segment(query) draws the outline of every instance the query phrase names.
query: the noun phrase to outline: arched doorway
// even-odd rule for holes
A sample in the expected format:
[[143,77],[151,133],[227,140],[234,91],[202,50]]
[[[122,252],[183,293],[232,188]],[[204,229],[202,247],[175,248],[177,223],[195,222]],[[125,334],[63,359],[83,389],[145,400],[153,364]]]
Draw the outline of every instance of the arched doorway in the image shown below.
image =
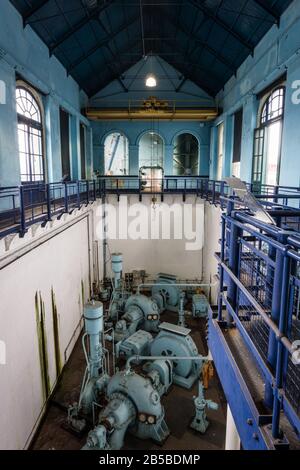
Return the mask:
[[123,134],[117,132],[113,132],[106,137],[104,144],[104,171],[105,175],[113,175],[120,176],[129,174],[128,141],[127,137]]
[[158,192],[161,191],[163,185],[164,161],[164,142],[160,135],[154,132],[150,131],[142,136],[139,143],[139,173],[140,177],[143,181],[143,191],[150,192],[154,191]]
[[139,143],[139,168],[144,167],[159,167],[163,168],[164,164],[164,144],[163,140],[160,135],[154,132],[149,131],[142,136]]
[[182,133],[176,137],[174,141],[173,156],[173,172],[174,176],[195,176],[199,174],[199,144],[197,138],[193,135],[189,133]]

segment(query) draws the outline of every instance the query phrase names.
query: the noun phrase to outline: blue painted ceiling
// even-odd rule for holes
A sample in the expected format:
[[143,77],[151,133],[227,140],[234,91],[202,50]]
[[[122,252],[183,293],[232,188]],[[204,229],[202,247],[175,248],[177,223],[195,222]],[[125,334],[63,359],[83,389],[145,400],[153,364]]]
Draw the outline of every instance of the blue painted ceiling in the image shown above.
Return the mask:
[[10,0],[23,17],[24,27],[30,25],[49,47],[49,52],[57,57],[87,94],[93,96],[114,80],[118,80],[125,93],[126,85],[122,79],[122,74],[143,57],[156,54],[177,69],[185,79],[191,80],[210,95],[215,96],[272,26],[279,23],[281,15],[293,0],[119,0]]

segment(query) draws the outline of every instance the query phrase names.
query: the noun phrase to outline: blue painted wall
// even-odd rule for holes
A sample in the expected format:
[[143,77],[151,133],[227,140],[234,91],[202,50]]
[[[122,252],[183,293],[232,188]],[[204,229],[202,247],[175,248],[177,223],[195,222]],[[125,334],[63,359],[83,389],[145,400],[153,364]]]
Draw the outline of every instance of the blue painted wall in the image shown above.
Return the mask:
[[[121,84],[116,80],[102,90],[90,100],[90,107],[120,107],[129,106],[132,102],[136,106],[151,95],[180,107],[211,107],[215,106],[214,100],[195,84],[189,80],[183,81],[183,75],[159,57],[151,57],[146,60],[142,60],[123,74],[122,81],[128,91],[126,93]],[[200,175],[208,175],[209,169],[210,123],[170,121],[170,122],[121,121],[119,122],[92,122],[94,149],[94,168],[102,173],[104,169],[104,145],[105,137],[111,132],[116,131],[124,133],[129,141],[129,161],[130,171],[132,175],[138,174],[139,166],[138,158],[139,152],[139,139],[146,131],[155,131],[164,139],[164,162],[165,174],[173,175],[173,146],[175,137],[180,133],[191,132],[199,141]],[[149,73],[153,73],[157,79],[157,87],[152,89],[145,86],[145,78]]]
[[209,175],[209,158],[210,136],[211,125],[206,123],[204,124],[197,122],[179,122],[181,121],[155,123],[139,121],[119,121],[117,122],[91,122],[91,126],[93,131],[93,140],[94,148],[93,152],[94,158],[94,169],[103,173],[104,169],[104,144],[106,136],[112,132],[120,132],[125,134],[129,141],[129,166],[131,175],[137,175],[139,170],[139,143],[140,139],[145,132],[152,131],[159,134],[162,138],[164,142],[164,167],[166,175],[173,175],[173,147],[176,136],[182,133],[191,133],[198,139],[199,147],[199,161],[200,175]]
[[[15,101],[16,73],[42,93],[45,115],[45,148],[47,167],[47,176],[49,181],[58,181],[61,177],[61,161],[59,115],[59,106],[64,107],[72,116],[72,136],[72,154],[73,160],[72,165],[74,176],[80,173],[80,161],[78,157],[79,119],[89,127],[89,123],[80,113],[81,105],[86,104],[86,97],[79,89],[78,85],[71,77],[67,77],[65,69],[53,55],[50,59],[47,48],[29,26],[23,29],[22,18],[8,0],[1,0],[0,29],[0,80],[4,82],[6,94],[6,102],[0,105],[0,186],[6,186],[19,184],[20,178],[17,133],[17,121]],[[87,148],[88,172],[91,173],[91,137],[89,128],[87,134]]]
[[[0,186],[19,184],[19,167],[17,133],[16,128],[17,124],[14,94],[17,73],[43,93],[45,112],[47,174],[49,182],[61,179],[61,165],[59,119],[59,106],[63,107],[73,116],[70,123],[71,137],[72,176],[76,178],[80,173],[79,120],[87,125],[86,145],[87,177],[91,176],[94,169],[103,171],[104,139],[109,132],[118,131],[125,133],[129,140],[130,172],[136,175],[138,171],[138,144],[140,136],[146,131],[155,130],[163,137],[165,144],[165,173],[172,174],[172,158],[174,137],[182,132],[191,132],[198,138],[200,147],[200,174],[209,174],[213,178],[216,172],[216,128],[207,123],[202,126],[200,122],[163,122],[159,123],[143,122],[89,122],[80,114],[80,109],[88,103],[87,98],[72,78],[67,76],[65,69],[54,56],[49,58],[48,49],[28,25],[24,30],[21,17],[8,0],[1,0],[0,51],[0,80],[5,82],[6,102],[0,105]],[[233,113],[243,106],[243,126],[241,168],[241,178],[251,181],[253,132],[256,125],[258,102],[256,95],[285,72],[287,73],[287,89],[283,135],[280,184],[299,186],[300,177],[299,166],[300,131],[300,105],[292,101],[297,83],[300,79],[300,0],[295,0],[282,17],[279,29],[275,24],[256,48],[253,57],[249,57],[217,96],[217,103],[224,112],[215,122],[215,127],[224,120],[224,155],[223,176],[231,175],[233,142]],[[153,58],[138,63],[122,76],[126,92],[117,79],[92,98],[89,102],[89,106],[120,106],[120,102],[145,99],[151,95],[176,102],[177,106],[197,105],[214,106],[214,101],[206,93],[189,80],[183,81],[183,75],[160,58]],[[158,77],[157,89],[145,89],[144,78],[151,71]]]
[[[259,102],[255,96],[287,71],[285,113],[282,146],[280,184],[299,186],[300,180],[300,104],[292,103],[292,97],[296,90],[291,87],[296,85],[295,81],[300,79],[300,0],[295,0],[282,16],[279,29],[275,24],[256,48],[253,57],[249,56],[239,69],[236,77],[232,77],[217,97],[217,103],[223,110],[223,114],[216,120],[215,125],[224,120],[225,125],[224,158],[223,176],[230,176],[232,171],[233,131],[232,114],[243,106],[243,129],[241,159],[241,178],[251,182],[253,142],[253,133],[256,126]],[[214,141],[217,134],[212,130],[211,163],[210,176],[214,178],[216,169],[216,145]]]

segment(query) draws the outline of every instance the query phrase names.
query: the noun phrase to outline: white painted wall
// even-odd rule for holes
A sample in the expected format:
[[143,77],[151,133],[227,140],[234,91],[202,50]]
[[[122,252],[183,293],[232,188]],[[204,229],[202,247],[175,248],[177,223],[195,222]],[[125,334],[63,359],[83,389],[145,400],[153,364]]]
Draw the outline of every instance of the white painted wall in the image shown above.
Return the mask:
[[[137,240],[127,239],[118,239],[116,240],[109,240],[108,244],[110,252],[119,252],[123,253],[123,272],[127,272],[137,269],[145,269],[148,274],[153,277],[160,272],[172,274],[176,274],[179,278],[186,279],[202,278],[202,270],[203,248],[192,251],[186,250],[186,243],[188,240],[141,239]],[[102,242],[99,238],[99,226],[102,210],[100,204],[96,211],[95,224],[96,237],[99,241],[99,251],[101,257],[102,255]],[[162,218],[167,217],[167,211],[158,200],[156,203],[156,209],[150,212],[150,220],[159,216],[157,212],[161,211]],[[124,213],[115,196],[108,197],[108,203],[115,207],[118,219],[124,217]],[[204,202],[198,198],[200,229],[204,232]],[[178,204],[183,208],[182,197],[164,197],[164,204]],[[187,197],[186,204],[193,204],[192,215],[195,222],[195,197]],[[143,203],[149,210],[153,205],[150,196],[143,196]],[[127,198],[129,206],[138,202],[137,196],[131,196]],[[100,279],[102,276],[102,262],[100,262]],[[109,274],[111,273],[110,268],[110,263],[107,263],[107,269]],[[129,221],[134,220],[131,216]],[[201,241],[203,247],[203,238]],[[179,219],[175,220],[179,223]]]
[[[57,227],[47,228],[34,236],[30,232],[24,240],[16,240],[8,252],[0,252],[0,300],[0,339],[6,343],[6,365],[0,365],[0,449],[22,449],[27,446],[43,409],[44,401],[43,396],[37,334],[35,306],[35,292],[40,292],[45,305],[46,328],[50,383],[52,389],[56,380],[56,373],[54,353],[51,291],[52,286],[55,293],[57,309],[59,316],[59,334],[62,365],[64,362],[64,352],[82,315],[82,295],[81,280],[84,284],[85,301],[89,295],[89,240],[88,222],[89,212],[80,220],[77,216],[67,217],[65,221],[58,222]],[[43,243],[27,252],[32,246],[33,241]],[[68,223],[74,224],[57,234],[58,229],[62,230]],[[77,337],[75,337],[68,351],[70,353]],[[50,238],[43,241],[45,234]],[[22,255],[19,259],[13,260],[18,255]]]
[[[17,237],[0,241],[0,342],[5,341],[7,361],[5,365],[0,365],[0,449],[22,449],[27,447],[43,412],[44,403],[38,345],[35,308],[35,292],[40,292],[45,305],[48,359],[51,388],[55,385],[56,375],[54,352],[51,289],[54,289],[59,317],[59,330],[61,357],[62,365],[65,361],[64,352],[75,330],[75,334],[67,352],[66,359],[68,359],[79,333],[76,329],[82,313],[81,281],[83,280],[85,293],[84,301],[88,300],[90,268],[92,272],[92,244],[101,216],[101,204],[96,203],[91,207],[85,208],[41,228],[32,227],[22,240]],[[204,280],[207,281],[217,273],[217,264],[212,253],[218,249],[220,210],[197,199],[200,206],[200,215],[201,227],[205,234],[205,247],[194,251],[186,251],[185,240],[118,240],[109,242],[110,252],[121,251],[124,257],[124,273],[138,268],[145,269],[151,277],[162,271],[175,274],[179,277],[187,279],[201,278],[204,270]],[[166,197],[165,202],[182,204],[182,197]],[[121,210],[115,196],[108,199],[113,203],[119,216]],[[102,269],[102,244],[99,240],[99,268]],[[150,196],[144,196],[143,201],[149,209],[152,203]],[[196,199],[188,197],[186,203],[194,203],[194,212]],[[138,202],[136,197],[129,197],[129,204]],[[162,209],[162,217],[167,216]],[[157,209],[161,204],[157,200]]]
[[[216,207],[212,205],[205,201],[205,238],[203,258],[204,272],[204,281],[208,283],[215,283],[215,276],[218,271],[218,266],[217,261],[214,254],[220,251],[220,247],[219,240],[221,237],[221,211],[220,207]],[[211,288],[211,304],[217,304],[218,285]]]

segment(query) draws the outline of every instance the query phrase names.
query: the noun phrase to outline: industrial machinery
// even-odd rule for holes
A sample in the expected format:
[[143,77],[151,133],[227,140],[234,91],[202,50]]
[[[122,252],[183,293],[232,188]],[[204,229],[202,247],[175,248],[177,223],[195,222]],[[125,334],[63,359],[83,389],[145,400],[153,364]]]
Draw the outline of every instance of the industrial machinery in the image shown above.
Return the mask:
[[198,387],[198,396],[194,397],[195,412],[195,416],[190,426],[194,430],[203,434],[205,433],[209,425],[209,421],[207,419],[206,412],[206,408],[210,409],[215,411],[218,410],[218,404],[209,399],[205,399],[203,383],[199,380]]
[[[107,362],[105,356],[104,339],[103,310],[102,303],[93,301],[87,304],[84,309],[85,331],[82,342],[87,365],[83,380],[78,404],[71,405],[68,412],[68,428],[80,433],[85,429],[88,418],[93,418],[94,428],[89,432],[84,449],[121,449],[127,432],[141,439],[151,439],[160,444],[168,437],[169,432],[165,419],[164,409],[161,403],[161,397],[168,392],[173,382],[186,388],[190,388],[199,376],[201,368],[208,358],[200,356],[188,329],[167,323],[159,324],[158,304],[152,299],[137,293],[126,300],[125,314],[117,324],[114,333],[118,332],[118,323],[125,320],[128,337],[122,337],[122,340],[115,344],[117,355],[127,359],[125,370],[110,373],[110,368],[104,369]],[[136,330],[140,320],[143,325],[160,332],[154,339],[150,331]],[[139,365],[139,372],[132,370],[130,364]],[[100,408],[99,416],[95,419],[95,411]],[[131,327],[134,331],[131,335]]]
[[155,282],[152,288],[152,295],[153,299],[158,294],[162,295],[165,299],[165,309],[172,311],[178,311],[178,308],[180,300],[180,289],[175,285],[177,281],[177,276],[161,273],[159,273]]
[[190,389],[198,378],[204,362],[207,359],[199,355],[198,350],[193,340],[190,335],[191,330],[179,326],[164,322],[159,325],[159,333],[151,344],[150,349],[151,356],[172,357],[186,357],[188,360],[179,360],[174,362],[173,377],[173,382],[185,388]]
[[123,257],[121,253],[113,253],[111,256],[111,267],[114,274],[113,286],[113,290],[111,299],[108,311],[108,318],[112,320],[118,320],[120,311],[122,312],[127,294],[124,292],[122,284],[122,278],[121,276],[123,267],[122,265],[123,261]]
[[[76,432],[80,432],[84,429],[86,424],[85,419],[79,418],[80,414],[86,416],[92,413],[93,402],[97,402],[99,395],[105,388],[109,378],[108,374],[104,366],[104,354],[102,338],[103,332],[103,303],[92,301],[85,305],[84,312],[85,332],[82,337],[82,345],[87,364],[83,380],[78,404],[76,403],[70,406],[68,410],[68,415],[67,426]],[[88,340],[88,349],[86,346],[86,340]]]
[[137,331],[138,327],[149,332],[157,332],[160,319],[160,311],[157,302],[151,298],[141,294],[130,295],[125,304],[125,312],[115,326],[115,340],[120,341],[127,338]]
[[[98,425],[89,433],[86,444],[83,449],[98,449],[117,450],[122,448],[126,432],[128,431],[140,439],[153,439],[156,443],[161,443],[169,436],[169,430],[164,419],[164,409],[161,403],[160,396],[169,384],[169,371],[170,365],[164,369],[162,365],[157,365],[158,369],[152,368],[146,377],[129,370],[117,372],[110,380],[107,386],[108,405],[100,412],[99,416]],[[166,371],[166,375],[164,378],[164,371]]]
[[202,318],[202,317],[206,318],[208,314],[208,302],[206,296],[203,294],[194,294],[192,297],[192,314],[194,318]]
[[185,317],[185,311],[184,307],[185,301],[185,292],[182,291],[180,294],[180,298],[178,312],[178,326],[184,327],[186,326]]
[[141,356],[149,355],[150,351],[150,345],[153,339],[151,333],[142,330],[138,330],[132,335],[126,339],[116,344],[116,356],[128,359],[130,357],[134,355],[143,355]]

